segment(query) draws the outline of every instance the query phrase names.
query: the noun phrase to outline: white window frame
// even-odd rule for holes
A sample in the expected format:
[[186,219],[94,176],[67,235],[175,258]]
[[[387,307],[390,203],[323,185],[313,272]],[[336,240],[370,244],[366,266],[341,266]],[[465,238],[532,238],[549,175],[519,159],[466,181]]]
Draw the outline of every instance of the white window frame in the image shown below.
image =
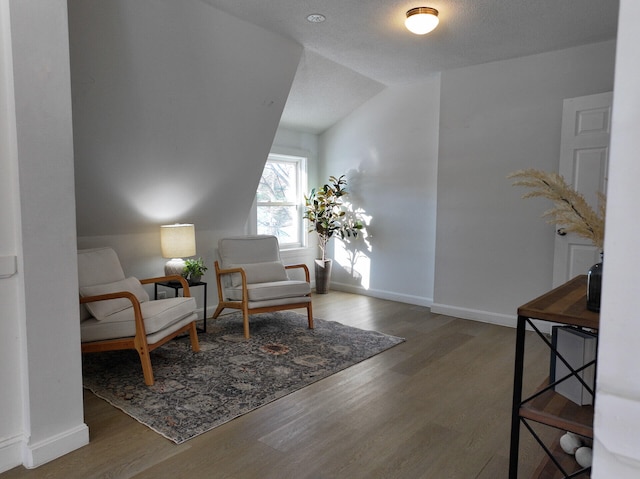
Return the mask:
[[252,234],[258,234],[257,215],[257,210],[258,206],[275,206],[280,205],[291,206],[295,206],[299,221],[298,222],[299,227],[298,235],[299,241],[288,243],[280,243],[280,250],[300,248],[305,248],[307,244],[306,224],[303,218],[304,210],[304,197],[307,187],[307,167],[308,157],[300,155],[276,153],[272,151],[269,155],[266,163],[270,161],[282,161],[296,164],[297,168],[297,199],[296,203],[286,202],[279,203],[267,202],[258,203],[257,198],[254,198],[254,203],[250,219],[249,232]]

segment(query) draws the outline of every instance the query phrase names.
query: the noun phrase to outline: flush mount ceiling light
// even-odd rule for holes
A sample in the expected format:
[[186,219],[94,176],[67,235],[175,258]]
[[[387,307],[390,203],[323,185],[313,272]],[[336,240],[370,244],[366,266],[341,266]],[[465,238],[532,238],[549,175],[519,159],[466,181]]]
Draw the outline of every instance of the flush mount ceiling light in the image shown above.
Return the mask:
[[438,12],[436,9],[428,7],[416,7],[406,12],[406,16],[405,25],[408,30],[415,34],[422,35],[430,32],[435,29],[439,22],[438,16]]
[[317,13],[313,14],[311,14],[307,16],[307,20],[311,23],[320,23],[325,21],[327,19],[324,15]]

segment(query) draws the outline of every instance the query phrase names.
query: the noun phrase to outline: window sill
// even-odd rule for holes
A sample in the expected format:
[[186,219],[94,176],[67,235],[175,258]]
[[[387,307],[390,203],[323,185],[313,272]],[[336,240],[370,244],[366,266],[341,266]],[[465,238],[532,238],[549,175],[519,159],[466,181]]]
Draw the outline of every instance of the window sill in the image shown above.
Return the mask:
[[294,246],[290,247],[282,247],[280,248],[280,252],[293,252],[309,250],[310,248],[307,246]]

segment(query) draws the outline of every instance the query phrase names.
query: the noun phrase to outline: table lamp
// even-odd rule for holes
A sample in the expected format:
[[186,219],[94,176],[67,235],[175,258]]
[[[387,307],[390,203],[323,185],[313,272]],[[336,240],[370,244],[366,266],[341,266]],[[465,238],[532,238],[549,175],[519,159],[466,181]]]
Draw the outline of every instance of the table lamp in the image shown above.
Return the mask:
[[163,258],[171,258],[164,266],[165,275],[183,275],[185,263],[182,258],[196,255],[195,232],[195,228],[193,224],[174,224],[172,225],[162,225],[160,234],[161,240],[161,249]]

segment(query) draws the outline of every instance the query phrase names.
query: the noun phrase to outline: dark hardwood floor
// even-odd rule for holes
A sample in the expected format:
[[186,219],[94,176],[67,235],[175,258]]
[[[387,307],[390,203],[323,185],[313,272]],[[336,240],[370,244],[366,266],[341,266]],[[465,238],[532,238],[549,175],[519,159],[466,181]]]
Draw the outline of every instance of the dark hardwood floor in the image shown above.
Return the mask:
[[[427,308],[334,291],[314,297],[314,316],[407,338],[402,344],[230,422],[181,445],[176,445],[91,394],[85,392],[85,419],[90,429],[91,444],[31,471],[19,466],[0,475],[0,479],[27,478],[222,478],[235,479],[258,478],[366,478],[494,479],[507,478],[515,329],[432,314]],[[529,392],[548,375],[548,352],[538,339],[527,342],[525,386]],[[522,433],[521,477],[530,477],[544,453],[526,433]]]

